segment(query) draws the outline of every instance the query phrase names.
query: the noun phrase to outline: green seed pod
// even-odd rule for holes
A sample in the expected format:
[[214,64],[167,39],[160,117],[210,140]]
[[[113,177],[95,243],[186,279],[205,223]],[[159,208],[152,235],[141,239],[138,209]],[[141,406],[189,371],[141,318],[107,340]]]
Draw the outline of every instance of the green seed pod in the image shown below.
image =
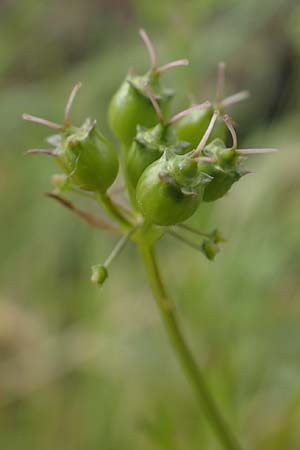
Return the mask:
[[157,68],[156,56],[151,42],[144,30],[140,30],[140,35],[148,49],[151,65],[150,69],[144,76],[137,76],[129,74],[114,95],[110,103],[108,111],[108,119],[110,127],[126,148],[130,146],[136,134],[137,129],[137,125],[147,127],[153,127],[157,122],[156,114],[152,106],[145,89],[145,85],[150,87],[164,115],[168,114],[169,105],[173,95],[173,91],[162,87],[160,81],[160,75],[169,68],[188,64],[187,60],[180,60],[172,62]]
[[63,169],[73,183],[78,187],[87,191],[100,192],[104,192],[113,184],[118,172],[118,161],[117,154],[113,146],[96,128],[96,123],[87,118],[85,123],[79,128],[72,127],[71,132],[68,128],[67,137],[61,139],[61,144],[56,149],[57,158]]
[[199,170],[199,165],[188,155],[175,155],[170,151],[166,151],[162,157],[150,165],[142,174],[137,185],[136,196],[138,205],[142,213],[149,222],[159,225],[166,226],[173,225],[184,221],[193,215],[201,202],[204,186],[210,181],[210,177]]
[[159,75],[149,73],[142,77],[128,75],[127,77],[111,100],[108,111],[108,120],[111,128],[115,134],[125,146],[130,146],[137,132],[137,125],[141,125],[147,127],[153,127],[157,122],[157,117],[143,86],[147,84],[151,87],[160,106],[164,114],[167,114],[170,101],[173,96],[173,92],[169,90],[164,89],[160,86]]
[[212,162],[200,162],[201,169],[206,171],[213,179],[211,183],[207,185],[204,191],[203,198],[204,202],[209,202],[214,201],[224,196],[230,189],[232,185],[248,172],[240,167],[240,160],[239,156],[234,149],[227,149],[223,141],[216,139],[211,143],[209,144],[203,149],[202,153],[204,157],[212,158]]
[[55,157],[67,176],[65,180],[56,178],[57,187],[66,190],[71,189],[73,185],[83,190],[101,193],[105,192],[112,184],[117,176],[119,164],[117,154],[115,149],[108,139],[96,128],[96,122],[89,119],[80,127],[71,126],[69,117],[72,103],[82,83],[77,83],[72,90],[65,109],[64,122],[64,126],[50,121],[26,114],[22,115],[24,119],[33,122],[45,125],[60,132],[60,133],[49,137],[47,141],[55,149],[51,150],[36,149],[27,151],[30,153],[41,153],[50,155]]
[[226,148],[224,141],[217,139],[206,146],[207,139],[213,126],[213,119],[205,134],[197,148],[194,152],[194,157],[199,163],[199,169],[205,172],[212,177],[211,183],[204,188],[203,200],[207,202],[214,201],[224,196],[230,189],[233,184],[249,172],[241,167],[241,162],[244,158],[244,155],[271,153],[278,151],[272,148],[262,149],[237,149],[237,136],[231,120],[228,115],[224,115],[223,119],[232,137],[233,143],[232,148]]
[[211,240],[204,240],[201,247],[202,251],[209,260],[214,260],[216,256],[220,251],[220,249],[218,245]]
[[152,163],[161,157],[164,151],[168,148],[177,154],[184,154],[189,146],[189,142],[178,141],[173,144],[171,144],[166,136],[166,128],[161,124],[159,124],[150,129],[146,129],[138,125],[138,131],[133,143],[130,148],[126,160],[126,165],[128,176],[133,187],[136,187],[138,181],[144,170]]

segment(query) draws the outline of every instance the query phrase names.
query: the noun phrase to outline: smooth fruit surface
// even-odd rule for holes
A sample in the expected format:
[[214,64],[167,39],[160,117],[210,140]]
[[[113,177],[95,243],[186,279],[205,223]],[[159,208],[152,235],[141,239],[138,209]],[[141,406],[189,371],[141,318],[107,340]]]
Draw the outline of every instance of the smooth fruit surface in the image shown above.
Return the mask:
[[138,183],[136,194],[137,202],[140,209],[146,219],[155,224],[165,226],[173,225],[184,221],[193,215],[197,208],[200,200],[199,196],[184,195],[178,186],[167,183],[161,179],[162,167],[161,161],[159,159],[149,166],[143,173]]
[[62,166],[72,182],[82,189],[90,191],[101,192],[105,192],[112,184],[117,176],[119,164],[117,154],[114,147],[95,127],[89,120],[80,129],[76,129],[73,133],[69,135],[62,145],[63,146],[61,154],[59,158]]

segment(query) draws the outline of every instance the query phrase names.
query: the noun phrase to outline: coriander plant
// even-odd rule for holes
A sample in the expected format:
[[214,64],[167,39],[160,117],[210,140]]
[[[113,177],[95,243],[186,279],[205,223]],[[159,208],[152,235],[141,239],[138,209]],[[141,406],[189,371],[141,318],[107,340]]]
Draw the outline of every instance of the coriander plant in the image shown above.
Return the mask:
[[[173,61],[158,67],[155,51],[145,30],[140,30],[140,35],[148,50],[151,68],[143,75],[136,75],[132,68],[111,100],[108,110],[109,125],[120,142],[119,154],[111,142],[99,131],[95,120],[87,119],[80,128],[70,122],[70,112],[72,104],[81,84],[77,83],[72,90],[65,108],[64,123],[60,124],[27,114],[22,115],[25,120],[42,124],[54,129],[57,133],[47,138],[50,148],[27,150],[28,154],[44,154],[54,157],[64,174],[52,176],[54,191],[48,194],[73,211],[91,225],[120,237],[116,245],[104,263],[93,267],[91,281],[101,286],[108,276],[111,263],[130,240],[136,245],[143,261],[156,302],[174,350],[186,374],[194,388],[198,400],[223,447],[229,450],[237,450],[241,448],[219,410],[208,388],[202,371],[188,347],[184,337],[172,302],[162,281],[155,254],[155,243],[165,235],[169,234],[202,252],[209,260],[213,260],[219,251],[223,238],[217,230],[205,233],[185,223],[198,209],[203,202],[213,202],[222,198],[241,177],[248,173],[242,165],[247,155],[272,152],[277,149],[240,149],[232,119],[224,112],[228,106],[247,97],[248,93],[243,91],[223,99],[225,64],[219,64],[216,94],[215,100],[195,105],[170,117],[170,104],[174,94],[172,90],[163,86],[161,80],[165,71],[175,67],[188,65],[187,59]],[[69,191],[94,199],[107,213],[108,219],[99,219],[67,200],[62,194]],[[108,191],[121,169],[128,202],[117,201]],[[226,147],[227,135],[231,136],[232,146]],[[186,237],[188,232],[195,240]]]

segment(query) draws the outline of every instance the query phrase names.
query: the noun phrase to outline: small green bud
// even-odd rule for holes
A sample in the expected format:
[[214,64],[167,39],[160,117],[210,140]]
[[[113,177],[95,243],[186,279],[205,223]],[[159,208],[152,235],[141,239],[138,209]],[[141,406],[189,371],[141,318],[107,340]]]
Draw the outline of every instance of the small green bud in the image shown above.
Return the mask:
[[209,260],[214,260],[215,256],[219,253],[220,249],[218,245],[212,240],[204,240],[201,247],[202,251]]
[[216,244],[222,243],[226,242],[226,238],[225,240],[223,236],[216,228],[211,234],[211,240]]
[[107,268],[103,265],[94,265],[92,268],[92,272],[91,279],[92,283],[97,284],[100,286],[102,286],[107,278],[108,278],[108,273]]

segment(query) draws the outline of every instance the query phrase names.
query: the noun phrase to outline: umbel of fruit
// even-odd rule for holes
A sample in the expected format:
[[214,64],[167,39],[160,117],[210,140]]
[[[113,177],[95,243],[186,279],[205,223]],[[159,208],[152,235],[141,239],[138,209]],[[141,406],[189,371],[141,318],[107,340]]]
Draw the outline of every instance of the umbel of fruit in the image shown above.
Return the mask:
[[39,149],[29,150],[28,153],[46,153],[50,155],[55,156],[57,161],[67,176],[68,182],[83,190],[101,193],[105,192],[113,184],[118,172],[118,158],[114,147],[111,143],[96,127],[96,121],[92,121],[88,118],[81,127],[77,127],[70,125],[69,115],[72,103],[81,84],[77,83],[73,89],[70,96],[66,107],[64,125],[62,126],[49,121],[25,114],[23,118],[30,121],[41,123],[50,127],[57,129],[60,133],[49,137],[48,142],[55,148],[51,150],[41,150]]
[[145,90],[145,85],[149,86],[153,92],[163,114],[167,114],[170,101],[173,96],[173,91],[169,89],[162,87],[160,80],[161,74],[170,68],[182,65],[187,65],[188,61],[185,59],[170,62],[158,68],[155,53],[152,43],[144,30],[140,30],[140,35],[148,49],[151,66],[145,75],[134,75],[131,70],[111,100],[108,111],[108,119],[110,127],[123,144],[125,149],[130,146],[137,132],[137,125],[148,127],[154,126],[157,122],[157,118],[146,91]]
[[[208,126],[214,111],[218,110],[221,114],[225,108],[233,104],[246,99],[249,95],[249,91],[242,91],[224,99],[223,97],[225,76],[225,64],[220,62],[218,69],[216,96],[215,101],[211,103],[206,108],[192,111],[192,112],[181,119],[176,126],[176,135],[178,139],[190,142],[190,149],[195,148]],[[208,143],[218,138],[225,142],[227,134],[227,129],[220,115],[209,138]]]
[[202,200],[203,195],[206,185],[210,183],[212,179],[209,175],[202,170],[198,156],[205,144],[219,113],[215,112],[211,120],[209,127],[196,150],[183,155],[177,155],[169,149],[165,151],[162,157],[150,165],[142,174],[137,185],[136,195],[138,207],[144,216],[149,222],[157,225],[168,226],[177,224],[186,220],[193,215]]
[[137,133],[130,148],[126,157],[126,168],[129,181],[134,189],[140,177],[145,169],[153,162],[161,157],[168,147],[173,152],[177,154],[182,154],[186,152],[189,146],[188,142],[176,140],[171,128],[180,119],[193,110],[204,108],[208,106],[209,102],[205,102],[176,114],[167,122],[165,121],[161,110],[150,87],[145,84],[145,90],[150,100],[157,115],[158,124],[151,128],[147,128],[137,125]]

